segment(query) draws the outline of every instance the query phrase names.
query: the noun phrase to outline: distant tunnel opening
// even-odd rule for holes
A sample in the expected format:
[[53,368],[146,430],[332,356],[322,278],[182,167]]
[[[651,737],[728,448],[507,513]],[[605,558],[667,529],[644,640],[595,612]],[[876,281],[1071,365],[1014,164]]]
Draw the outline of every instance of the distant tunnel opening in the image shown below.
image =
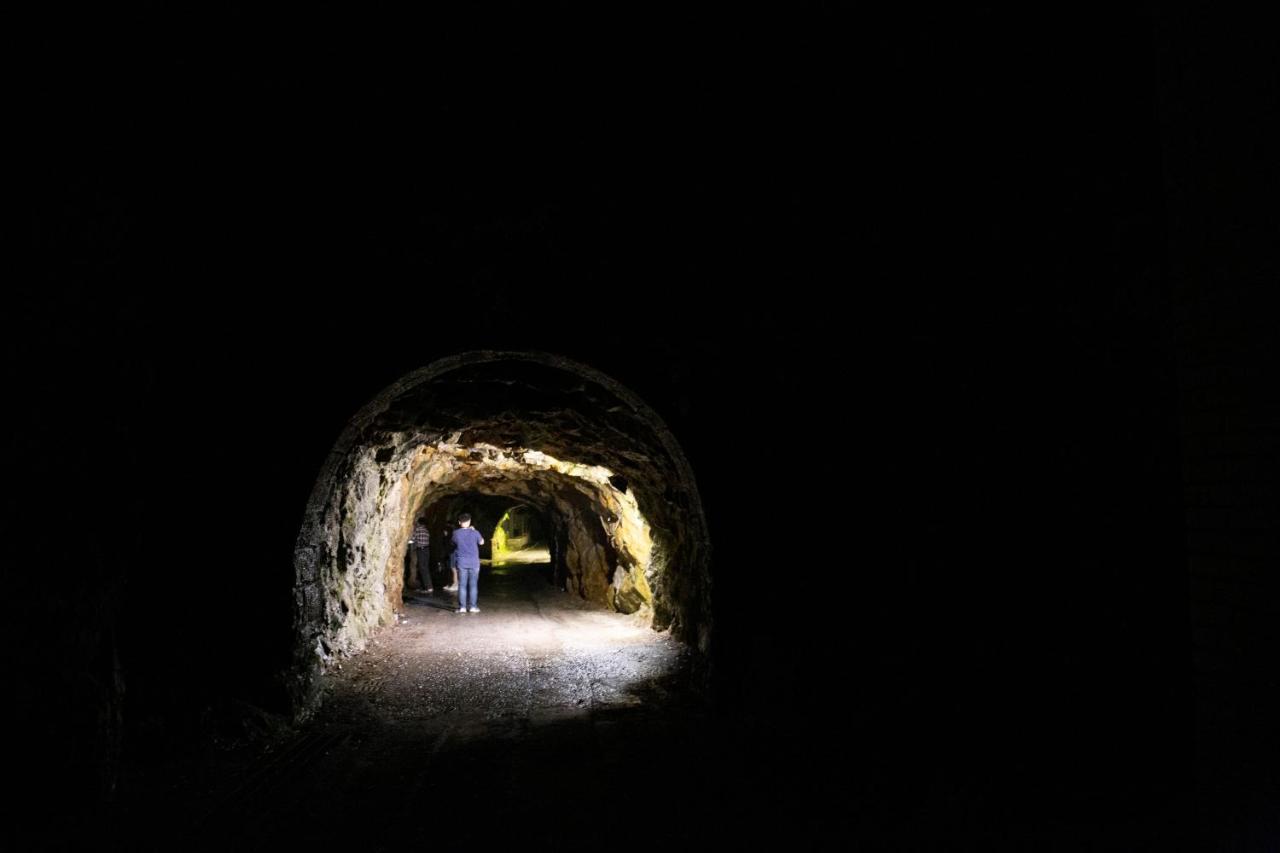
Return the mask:
[[313,705],[317,676],[334,663],[363,649],[377,627],[394,622],[406,588],[414,585],[404,560],[415,519],[427,515],[433,542],[441,542],[461,511],[470,512],[487,541],[481,556],[490,559],[534,542],[548,549],[547,579],[562,590],[621,613],[635,614],[705,653],[712,636],[710,554],[705,519],[693,475],[677,442],[660,418],[627,388],[586,366],[545,354],[476,352],[444,359],[411,374],[386,389],[354,417],[334,447],[312,493],[295,549],[295,653],[290,685],[297,711]]
[[508,510],[496,526],[492,535],[493,547],[492,559],[496,565],[510,561],[511,557],[527,552],[546,550],[550,553],[551,537],[549,533],[550,525],[536,511],[525,505],[517,505]]
[[485,540],[480,549],[482,564],[493,566],[520,565],[537,567],[548,583],[566,592],[567,567],[564,561],[565,536],[555,534],[568,528],[564,517],[548,512],[546,503],[533,504],[524,500],[501,495],[468,492],[437,497],[414,513],[415,520],[425,523],[431,537],[427,552],[430,575],[424,578],[420,569],[421,552],[410,548],[404,559],[404,589],[415,592],[445,588],[455,579],[451,566],[452,534],[458,527],[458,518],[464,513],[471,515],[473,527],[481,532]]

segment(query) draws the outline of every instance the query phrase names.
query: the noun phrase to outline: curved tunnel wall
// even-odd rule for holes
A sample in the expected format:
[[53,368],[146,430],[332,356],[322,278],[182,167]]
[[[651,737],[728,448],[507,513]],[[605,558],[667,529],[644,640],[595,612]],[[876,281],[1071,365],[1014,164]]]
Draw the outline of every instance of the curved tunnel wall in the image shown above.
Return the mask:
[[443,359],[412,373],[387,388],[354,417],[330,453],[310,497],[295,548],[294,628],[295,652],[290,688],[298,712],[313,706],[317,676],[332,662],[363,649],[375,628],[392,622],[401,602],[404,552],[414,518],[429,506],[462,495],[503,496],[546,511],[559,541],[567,590],[646,620],[706,652],[712,634],[710,549],[705,520],[694,477],[677,441],[656,413],[625,387],[595,370],[564,358],[538,353],[475,352]]

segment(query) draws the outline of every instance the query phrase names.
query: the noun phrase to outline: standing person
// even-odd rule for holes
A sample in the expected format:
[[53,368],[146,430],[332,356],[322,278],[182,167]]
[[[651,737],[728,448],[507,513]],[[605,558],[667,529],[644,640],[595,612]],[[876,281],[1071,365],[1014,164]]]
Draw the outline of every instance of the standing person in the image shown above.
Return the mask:
[[421,580],[422,588],[428,595],[434,593],[430,570],[430,535],[425,516],[419,518],[415,524],[411,537],[411,542],[415,566]]
[[478,576],[480,567],[479,554],[479,546],[485,543],[480,533],[471,527],[471,516],[466,512],[459,516],[459,528],[452,533],[455,560],[459,574],[458,591],[459,606],[456,612],[460,613],[467,612],[475,613],[479,612],[477,601]]
[[452,574],[452,583],[445,586],[444,591],[456,591],[458,587],[458,577],[455,553],[452,548],[451,531],[446,527],[442,530],[441,563],[440,568],[443,573],[447,568]]

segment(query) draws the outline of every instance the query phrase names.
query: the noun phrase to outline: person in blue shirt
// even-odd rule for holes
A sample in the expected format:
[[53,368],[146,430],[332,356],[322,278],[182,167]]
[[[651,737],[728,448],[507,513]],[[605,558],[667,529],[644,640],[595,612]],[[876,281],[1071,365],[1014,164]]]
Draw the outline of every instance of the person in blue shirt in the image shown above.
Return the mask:
[[467,512],[458,516],[459,528],[453,531],[454,557],[458,571],[458,591],[459,605],[456,612],[461,613],[467,612],[476,613],[480,612],[477,603],[477,588],[480,565],[479,548],[485,541],[479,532],[471,527],[471,517]]

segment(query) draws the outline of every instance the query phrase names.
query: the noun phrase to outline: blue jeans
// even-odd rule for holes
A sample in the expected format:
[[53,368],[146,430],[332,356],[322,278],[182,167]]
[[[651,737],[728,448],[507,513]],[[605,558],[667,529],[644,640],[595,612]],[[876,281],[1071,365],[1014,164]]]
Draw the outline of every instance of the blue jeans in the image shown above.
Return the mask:
[[479,567],[470,568],[458,566],[459,586],[458,592],[459,600],[459,607],[466,608],[477,606],[477,592]]

